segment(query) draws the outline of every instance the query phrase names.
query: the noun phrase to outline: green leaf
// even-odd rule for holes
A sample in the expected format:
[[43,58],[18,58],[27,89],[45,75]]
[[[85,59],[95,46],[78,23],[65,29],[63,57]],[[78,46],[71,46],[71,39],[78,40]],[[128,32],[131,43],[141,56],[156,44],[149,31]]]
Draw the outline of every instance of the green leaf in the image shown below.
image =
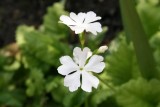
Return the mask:
[[89,94],[89,93],[84,92],[84,91],[80,89],[72,93],[68,93],[65,97],[63,101],[64,107],[80,107],[86,100]]
[[139,79],[131,80],[125,84],[123,84],[120,88],[119,86],[119,90],[116,96],[117,98],[118,103],[122,106],[125,107],[154,107],[158,106],[158,104],[160,100],[160,81],[156,79],[151,79],[153,80],[148,81],[142,78],[137,78]]
[[18,89],[11,91],[4,89],[6,90],[0,90],[0,106],[3,105],[3,106],[18,107],[22,107],[23,106],[23,102],[25,99],[25,94],[23,93],[24,92]]
[[113,92],[109,89],[98,89],[100,90],[96,90],[90,97],[90,104],[89,102],[90,106],[95,107],[100,107],[98,106],[102,104],[100,103],[107,102],[108,98],[112,96],[113,94]]
[[36,31],[33,27],[21,26],[20,26],[17,31],[17,42],[20,47],[22,51],[23,57],[24,58],[23,60],[26,64],[27,68],[29,65],[31,69],[32,65],[37,66],[37,68],[41,67],[42,63],[45,66],[49,65],[53,65],[58,66],[59,64],[59,59],[64,53],[69,54],[70,50],[69,46],[67,44],[60,42],[55,39],[54,39],[49,36],[39,32],[40,31]]
[[155,64],[157,64],[157,68],[159,72],[158,71],[159,74],[157,75],[160,79],[160,32],[159,30],[156,34],[155,32],[155,35],[150,39],[150,43],[151,45],[154,49],[154,58],[157,63]]
[[27,85],[26,93],[28,96],[41,95],[43,92],[44,94],[45,87],[44,86],[45,82],[44,75],[40,69],[31,68],[33,69],[31,71],[29,77],[26,81],[26,87]]
[[[158,29],[159,31],[160,24],[160,20],[159,22],[160,18],[160,8],[158,2],[160,1],[156,0],[140,0],[142,1],[138,3],[137,8],[138,11],[142,22],[143,24],[144,29],[148,37],[150,37],[157,32]],[[154,2],[156,3],[153,3]]]
[[47,13],[44,17],[44,23],[43,21],[44,29],[45,34],[49,35],[57,39],[60,39],[65,38],[65,40],[68,34],[68,29],[69,31],[68,26],[67,28],[64,24],[60,23],[59,24],[59,19],[61,15],[65,15],[68,14],[65,10],[64,12],[64,7],[62,3],[55,3],[53,6],[49,7]]
[[66,54],[70,54],[70,48],[67,40],[68,30],[66,26],[64,24],[58,23],[59,21],[59,17],[63,14],[67,14],[67,12],[62,8],[64,7],[62,3],[55,3],[54,5],[48,8],[48,12],[47,13],[44,17],[44,22],[42,26],[37,30],[32,27],[22,26],[18,27],[16,35],[16,39],[19,46],[22,52],[22,59],[25,66],[27,68],[37,67],[37,68],[44,66],[44,69],[47,69],[48,65],[52,65],[57,66],[59,65],[59,59],[62,55]]
[[106,70],[107,74],[113,83],[113,84],[118,85],[120,85],[128,81],[133,78],[136,78],[140,76],[140,73],[139,68],[137,63],[135,54],[133,48],[132,44],[131,43],[129,44],[127,43],[125,38],[124,36],[120,36],[120,37],[116,39],[110,44],[109,49],[109,55],[106,56]]
[[156,32],[150,40],[150,43],[153,48],[160,49],[160,31],[159,31],[157,32]]
[[4,68],[4,70],[9,71],[14,71],[20,68],[20,66],[21,66],[19,61],[15,60],[12,64],[8,65],[6,65],[2,68]]
[[148,79],[149,79],[153,78],[157,76],[157,70],[154,68],[156,68],[155,61],[153,57],[153,52],[149,44],[149,43],[148,39],[144,30],[140,19],[137,13],[135,6],[135,1],[133,0],[120,0],[120,6],[123,22],[126,34],[126,36],[132,40],[134,47],[137,59],[137,61],[139,65],[142,76]]
[[66,94],[67,94],[67,90],[68,90],[63,84],[63,79],[59,77],[54,77],[54,79],[53,77],[49,83],[48,81],[48,84],[46,86],[46,90],[50,92],[51,92],[51,94],[54,100],[57,102],[62,104],[62,100],[63,101]]
[[160,107],[160,103],[159,103],[157,107]]
[[107,107],[105,106],[112,107],[121,107],[123,106],[119,106],[116,101],[115,96],[111,96],[107,98],[108,99],[102,102],[102,103],[97,106],[100,107]]
[[2,89],[6,88],[11,81],[12,81],[14,73],[3,71],[4,72],[0,71],[0,89]]
[[89,48],[93,50],[98,49],[100,45],[101,45],[103,41],[105,36],[106,36],[106,33],[108,29],[107,27],[103,27],[103,31],[102,32],[97,34],[96,36],[92,34],[89,33],[88,35],[84,35],[88,37],[87,41],[88,41],[86,44]]

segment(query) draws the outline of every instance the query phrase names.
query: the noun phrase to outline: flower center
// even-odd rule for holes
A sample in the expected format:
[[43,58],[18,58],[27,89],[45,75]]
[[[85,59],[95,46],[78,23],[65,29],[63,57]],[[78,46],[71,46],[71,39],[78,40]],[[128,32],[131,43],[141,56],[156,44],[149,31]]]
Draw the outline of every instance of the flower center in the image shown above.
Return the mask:
[[83,68],[81,66],[80,71],[83,71]]
[[84,30],[87,26],[88,25],[83,23],[81,24],[80,22],[79,26],[80,28],[84,28]]

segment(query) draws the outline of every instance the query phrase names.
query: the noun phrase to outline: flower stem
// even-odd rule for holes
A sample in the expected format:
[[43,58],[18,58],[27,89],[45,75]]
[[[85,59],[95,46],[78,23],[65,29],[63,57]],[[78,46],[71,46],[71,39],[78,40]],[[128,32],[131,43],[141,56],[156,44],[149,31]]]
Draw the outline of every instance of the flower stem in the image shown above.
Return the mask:
[[105,85],[113,91],[116,92],[116,89],[109,84],[100,77],[98,76],[100,75],[95,74],[96,77]]
[[83,31],[79,36],[80,44],[81,42],[81,46],[83,49],[85,42],[85,36],[84,38],[85,33]]

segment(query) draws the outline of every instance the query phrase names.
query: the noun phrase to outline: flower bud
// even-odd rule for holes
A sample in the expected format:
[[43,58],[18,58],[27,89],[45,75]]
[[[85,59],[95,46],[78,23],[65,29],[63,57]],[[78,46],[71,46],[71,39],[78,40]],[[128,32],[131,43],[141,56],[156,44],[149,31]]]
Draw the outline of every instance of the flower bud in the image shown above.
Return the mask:
[[104,45],[106,46],[101,46],[98,50],[97,52],[100,53],[104,53],[108,48],[108,46]]

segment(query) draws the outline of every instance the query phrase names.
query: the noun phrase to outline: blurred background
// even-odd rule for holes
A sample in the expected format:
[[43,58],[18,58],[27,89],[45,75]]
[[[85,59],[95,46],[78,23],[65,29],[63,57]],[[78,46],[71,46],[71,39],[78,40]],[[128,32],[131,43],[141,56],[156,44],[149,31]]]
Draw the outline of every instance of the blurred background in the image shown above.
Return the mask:
[[[2,47],[10,43],[15,42],[15,31],[18,25],[24,24],[29,25],[35,26],[36,28],[40,25],[42,24],[44,14],[46,14],[48,5],[49,6],[51,6],[56,2],[61,1],[59,0],[22,0],[2,0],[4,1],[0,1],[0,30],[0,47]],[[120,31],[122,29],[122,25],[121,20],[119,6],[118,0],[75,0],[66,0],[65,5],[65,10],[69,11],[70,12],[76,12],[74,13],[84,12],[93,11],[97,13],[97,15],[101,16],[102,18],[101,22],[103,26],[108,26],[109,29],[106,35],[104,42],[107,42],[111,40],[115,37],[116,33]]]
[[[0,107],[160,107],[160,0],[0,0]],[[78,36],[65,25],[58,22],[61,15],[69,15],[69,12],[73,12],[77,13],[82,12],[87,12],[90,11],[94,11],[97,15],[103,17],[100,21],[103,26],[103,31],[96,36],[94,36],[90,33],[86,33],[85,37],[86,41],[85,46],[90,48],[93,51],[106,44],[109,48],[106,52],[100,55],[104,57],[104,61],[106,66],[103,72],[97,75],[104,81],[101,81],[97,89],[93,88],[91,93],[84,92],[81,88],[74,92],[69,92],[68,87],[65,87],[63,81],[65,77],[57,73],[57,68],[61,65],[58,59],[62,56],[67,55],[72,56],[74,47],[80,46]],[[107,83],[110,86],[106,86]]]

